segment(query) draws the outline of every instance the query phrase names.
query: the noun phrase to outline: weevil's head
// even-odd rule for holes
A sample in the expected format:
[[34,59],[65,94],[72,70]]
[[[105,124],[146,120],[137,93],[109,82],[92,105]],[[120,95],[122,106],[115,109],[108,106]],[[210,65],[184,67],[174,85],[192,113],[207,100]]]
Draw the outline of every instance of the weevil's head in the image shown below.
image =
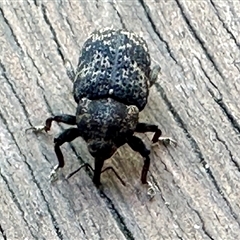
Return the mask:
[[86,142],[87,142],[89,151],[93,157],[105,159],[110,158],[117,149],[119,147],[127,142],[127,138],[133,134],[135,130],[136,126],[138,122],[139,111],[137,107],[132,105],[128,106],[110,98],[105,99],[91,100],[84,98],[79,101],[76,116],[76,121],[81,135]]

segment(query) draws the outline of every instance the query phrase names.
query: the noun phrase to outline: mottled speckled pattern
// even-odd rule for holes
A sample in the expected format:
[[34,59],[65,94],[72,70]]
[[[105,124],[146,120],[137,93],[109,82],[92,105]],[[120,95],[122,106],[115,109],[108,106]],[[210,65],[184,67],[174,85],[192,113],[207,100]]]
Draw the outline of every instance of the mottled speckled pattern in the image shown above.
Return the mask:
[[138,107],[140,111],[144,108],[147,102],[149,84],[150,68],[150,58],[147,46],[144,40],[133,33],[122,30],[105,30],[101,31],[95,31],[84,44],[80,57],[75,79],[74,88],[74,97],[77,104],[81,98],[86,97],[89,99],[95,99],[111,97],[127,105],[134,105]]
[[[76,122],[81,135],[88,144],[89,152],[95,157],[96,153],[101,155],[105,159],[110,157],[117,149],[117,148],[126,143],[127,137],[132,135],[135,129],[138,122],[138,114],[139,112],[137,106],[127,106],[114,100],[110,98],[103,99],[99,100],[88,100],[87,98],[83,98],[79,103],[77,110],[76,117]],[[109,150],[106,149],[107,146]]]

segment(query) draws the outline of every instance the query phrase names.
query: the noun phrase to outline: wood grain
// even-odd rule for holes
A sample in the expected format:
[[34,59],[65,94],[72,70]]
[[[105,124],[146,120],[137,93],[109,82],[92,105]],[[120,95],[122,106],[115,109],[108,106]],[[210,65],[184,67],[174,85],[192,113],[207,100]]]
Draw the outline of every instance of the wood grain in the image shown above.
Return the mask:
[[[151,0],[111,1],[100,0],[78,1],[0,1],[0,8],[0,188],[0,239],[10,240],[21,239],[182,239],[204,239],[224,240],[238,239],[240,234],[240,202],[239,194],[240,162],[239,158],[240,130],[240,19],[240,2],[232,0],[221,1],[213,0],[202,1],[172,0],[165,1]],[[150,123],[157,123],[165,135],[178,140],[178,148],[166,147],[160,144],[152,148],[150,172],[149,178],[157,192],[153,200],[149,201],[147,197],[147,187],[139,183],[142,164],[141,156],[124,145],[105,165],[114,167],[128,184],[125,188],[111,172],[102,174],[103,190],[97,190],[91,181],[92,173],[83,170],[68,181],[60,180],[54,184],[50,184],[48,178],[50,171],[56,163],[56,158],[53,148],[53,138],[68,126],[61,124],[54,124],[50,134],[36,134],[30,131],[24,131],[31,126],[43,124],[46,118],[54,114],[65,113],[75,114],[76,105],[72,96],[72,83],[65,73],[64,59],[69,59],[76,66],[81,46],[89,34],[94,30],[103,27],[126,28],[140,34],[148,43],[153,63],[159,63],[162,69],[158,81],[151,89],[148,105],[141,115],[141,119]],[[93,166],[93,160],[89,154],[83,140],[80,138],[62,147],[66,161],[63,176],[79,167],[81,163],[88,162]],[[141,135],[145,143],[150,147],[151,134]]]

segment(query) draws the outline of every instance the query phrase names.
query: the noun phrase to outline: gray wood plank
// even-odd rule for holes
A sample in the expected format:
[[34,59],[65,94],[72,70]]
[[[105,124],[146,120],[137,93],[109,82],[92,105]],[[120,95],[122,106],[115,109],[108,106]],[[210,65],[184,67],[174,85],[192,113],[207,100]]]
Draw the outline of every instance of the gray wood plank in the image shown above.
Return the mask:
[[[236,1],[172,1],[136,1],[121,2],[99,1],[33,1],[0,3],[0,142],[0,235],[2,239],[237,239],[240,233],[239,198],[239,144],[240,118],[239,103],[240,79],[239,22],[240,3]],[[74,114],[76,105],[72,97],[72,82],[67,77],[63,63],[64,58],[69,59],[76,67],[79,52],[84,41],[93,30],[101,27],[125,28],[135,31],[147,40],[153,63],[159,63],[162,69],[158,81],[151,89],[148,105],[141,115],[141,120],[157,123],[165,135],[172,137],[178,141],[178,148],[166,147],[160,144],[152,148],[150,173],[149,178],[156,190],[156,195],[151,202],[147,197],[147,187],[139,183],[142,164],[141,156],[124,146],[110,159],[106,162],[106,166],[113,165],[128,185],[124,188],[111,172],[102,174],[103,191],[98,191],[92,183],[90,172],[81,171],[67,182],[60,179],[56,184],[50,184],[48,178],[51,169],[56,163],[56,158],[53,148],[53,138],[68,126],[54,123],[50,134],[35,134],[31,132],[24,132],[29,126],[43,124],[46,118],[53,114],[64,113]],[[76,169],[83,161],[94,165],[83,139],[77,139],[70,144],[66,144],[62,147],[66,162],[63,173],[65,175]],[[150,147],[151,134],[140,135],[146,144]]]

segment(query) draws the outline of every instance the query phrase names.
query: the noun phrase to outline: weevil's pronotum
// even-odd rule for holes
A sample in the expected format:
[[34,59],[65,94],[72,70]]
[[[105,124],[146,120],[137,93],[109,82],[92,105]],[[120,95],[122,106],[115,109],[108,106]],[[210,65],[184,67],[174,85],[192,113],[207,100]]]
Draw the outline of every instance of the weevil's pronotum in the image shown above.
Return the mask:
[[[165,139],[161,137],[161,131],[157,125],[139,122],[139,112],[143,110],[147,102],[150,87],[154,84],[157,79],[160,68],[159,64],[151,69],[151,61],[146,42],[140,37],[131,32],[124,30],[102,30],[93,32],[84,44],[79,59],[79,63],[75,72],[69,63],[66,71],[70,79],[74,81],[73,94],[77,107],[75,115],[68,115],[64,114],[51,117],[46,120],[45,126],[39,129],[49,131],[51,127],[52,121],[60,122],[77,126],[66,130],[54,139],[55,151],[59,162],[52,173],[51,177],[56,179],[58,170],[64,167],[64,158],[60,146],[66,142],[70,142],[78,137],[82,137],[86,141],[90,154],[95,158],[95,164],[93,180],[96,186],[100,186],[100,177],[104,161],[112,156],[118,148],[127,143],[133,150],[139,152],[144,159],[144,162],[141,175],[141,181],[143,184],[147,183],[147,175],[150,164],[150,151],[139,137],[135,136],[134,133],[154,132],[152,142],[155,143]],[[171,142],[175,142],[168,138]]]

